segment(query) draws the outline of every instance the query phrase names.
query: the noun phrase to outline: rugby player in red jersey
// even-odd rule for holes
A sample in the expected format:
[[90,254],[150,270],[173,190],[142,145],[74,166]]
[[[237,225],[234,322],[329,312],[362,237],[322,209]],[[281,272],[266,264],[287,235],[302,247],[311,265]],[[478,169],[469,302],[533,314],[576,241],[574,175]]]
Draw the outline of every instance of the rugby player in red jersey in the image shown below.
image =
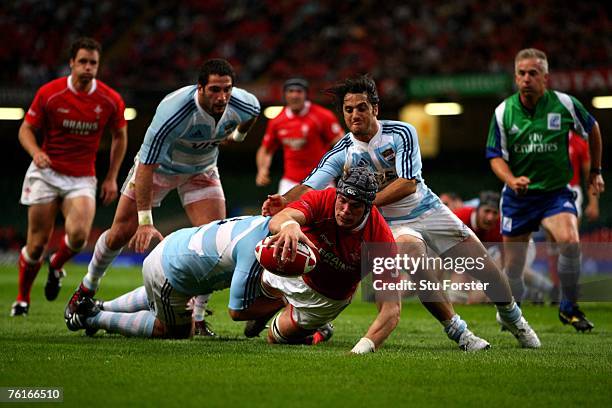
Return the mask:
[[[333,328],[330,323],[350,302],[359,282],[365,274],[361,270],[362,245],[366,243],[394,243],[393,235],[381,214],[372,204],[378,188],[374,174],[366,168],[358,167],[351,169],[338,183],[338,189],[330,188],[319,191],[311,191],[273,217],[269,226],[271,232],[276,234],[270,239],[275,245],[275,256],[281,262],[295,254],[297,242],[301,241],[317,248],[319,255],[317,266],[312,272],[296,278],[281,277],[264,270],[262,276],[262,287],[264,292],[272,297],[285,297],[288,306],[272,320],[268,334],[269,343],[313,344],[326,339],[331,335]],[[373,352],[379,347],[395,328],[399,321],[401,306],[398,293],[390,291],[378,300],[378,315],[364,336],[351,351],[357,354]],[[386,276],[387,280],[393,281],[393,276]]]
[[[56,79],[42,86],[38,91],[19,130],[19,141],[32,158],[24,180],[20,203],[28,206],[28,223],[27,242],[19,257],[19,282],[18,295],[11,311],[11,316],[26,315],[29,310],[31,286],[42,264],[42,260],[59,210],[64,217],[66,234],[58,250],[49,260],[49,271],[45,291],[46,300],[54,300],[58,295],[61,284],[60,280],[66,275],[62,266],[85,246],[95,214],[95,200],[97,181],[95,174],[95,164],[96,154],[104,129],[108,127],[112,135],[109,170],[101,186],[100,197],[104,205],[108,205],[117,198],[118,190],[116,179],[127,148],[127,127],[124,115],[125,105],[120,95],[104,83],[96,79],[99,67],[101,45],[91,38],[81,38],[72,43],[69,63],[71,70],[70,76]],[[42,147],[37,142],[36,135],[42,136]]]
[[281,145],[283,149],[284,165],[284,173],[279,185],[279,194],[283,194],[301,182],[318,163],[321,158],[343,135],[343,130],[334,114],[330,111],[317,104],[313,103],[307,99],[308,82],[301,78],[291,78],[286,81],[283,88],[286,105],[278,116],[268,122],[262,143],[257,152],[256,161],[258,171],[255,182],[259,186],[267,186],[270,182],[269,171],[274,153]]

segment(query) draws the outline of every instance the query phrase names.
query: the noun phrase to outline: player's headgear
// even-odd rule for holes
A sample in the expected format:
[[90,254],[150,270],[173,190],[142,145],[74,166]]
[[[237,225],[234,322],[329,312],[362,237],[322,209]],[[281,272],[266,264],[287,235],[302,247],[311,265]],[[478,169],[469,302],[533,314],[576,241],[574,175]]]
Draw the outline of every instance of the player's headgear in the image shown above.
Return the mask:
[[292,87],[297,87],[301,88],[305,91],[307,92],[308,90],[309,84],[307,80],[303,78],[299,77],[296,77],[286,80],[283,86],[283,91],[288,91],[286,90]]
[[493,191],[482,191],[479,196],[479,202],[478,207],[484,206],[488,206],[494,208],[499,208],[500,200],[500,193]]
[[341,194],[346,197],[352,199],[362,202],[369,208],[372,206],[378,190],[378,183],[374,174],[371,170],[365,167],[355,167],[349,169],[337,183],[337,193]]

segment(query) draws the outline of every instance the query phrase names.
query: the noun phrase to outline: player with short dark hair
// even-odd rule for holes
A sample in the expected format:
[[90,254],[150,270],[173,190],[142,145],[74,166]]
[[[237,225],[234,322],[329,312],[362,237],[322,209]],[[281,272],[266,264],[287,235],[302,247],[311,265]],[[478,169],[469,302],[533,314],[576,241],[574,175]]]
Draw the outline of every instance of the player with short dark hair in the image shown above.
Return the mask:
[[283,194],[291,188],[300,183],[316,165],[325,152],[342,137],[343,131],[334,114],[323,107],[308,100],[308,82],[299,76],[287,80],[283,86],[284,98],[286,105],[276,118],[269,120],[261,145],[256,154],[256,162],[258,170],[256,181],[257,186],[264,186],[270,183],[269,171],[275,151],[282,145],[284,164],[284,173],[279,185],[278,193]]
[[592,194],[598,195],[604,191],[604,183],[601,173],[602,140],[598,123],[577,99],[564,93],[547,89],[548,73],[548,63],[545,53],[532,47],[518,52],[515,59],[515,82],[519,91],[506,99],[496,108],[490,125],[486,155],[493,171],[505,185],[502,191],[501,220],[505,246],[504,269],[509,278],[515,299],[521,300],[524,290],[523,275],[526,247],[531,235],[541,225],[548,231],[559,246],[558,272],[560,277],[563,295],[559,310],[559,318],[565,324],[570,324],[580,331],[590,330],[594,327],[578,306],[578,282],[581,265],[577,213],[573,193],[567,186],[572,177],[568,143],[568,132],[573,130],[589,141],[591,156],[591,169],[588,182]]
[[[205,62],[200,70],[200,78],[197,84],[181,88],[166,96],[159,104],[131,170],[124,184],[112,226],[97,241],[93,257],[88,267],[88,272],[66,308],[65,317],[70,318],[76,302],[83,297],[93,297],[107,268],[128,243],[138,252],[144,252],[153,240],[163,238],[153,224],[152,207],[157,207],[171,190],[177,190],[186,213],[192,225],[201,225],[226,216],[225,198],[217,167],[218,147],[224,140],[242,141],[258,117],[261,108],[257,98],[249,92],[234,86],[234,71],[226,60],[213,59]],[[203,323],[206,296],[197,301],[196,320]],[[206,333],[211,334],[205,326],[201,328]]]
[[[104,205],[108,205],[116,199],[118,190],[116,179],[127,148],[127,126],[124,116],[125,105],[120,95],[106,84],[96,79],[99,68],[101,46],[92,38],[81,38],[72,43],[69,62],[71,71],[69,76],[56,79],[42,86],[38,91],[19,130],[19,142],[33,158],[25,176],[21,198],[21,203],[28,206],[28,230],[26,246],[21,250],[19,258],[19,288],[17,298],[11,309],[11,316],[25,315],[29,312],[31,287],[40,268],[54,226],[57,213],[61,211],[65,219],[65,234],[56,253],[49,258],[49,271],[45,289],[45,298],[53,301],[58,295],[65,272],[62,266],[86,245],[94,217],[97,180],[95,174],[96,153],[104,130],[109,127],[112,136],[109,170],[101,185],[100,196]],[[42,136],[43,142],[40,147],[36,139],[37,134]]]

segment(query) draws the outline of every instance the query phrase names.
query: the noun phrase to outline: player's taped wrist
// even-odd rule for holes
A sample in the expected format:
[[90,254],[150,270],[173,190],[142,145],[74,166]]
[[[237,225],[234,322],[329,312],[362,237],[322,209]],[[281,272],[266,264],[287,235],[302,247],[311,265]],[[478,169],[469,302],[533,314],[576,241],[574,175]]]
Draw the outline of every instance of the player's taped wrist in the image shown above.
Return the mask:
[[247,132],[240,132],[237,127],[231,134],[230,137],[233,140],[237,142],[241,142],[246,138]]
[[366,337],[362,337],[356,345],[352,348],[351,353],[358,354],[365,354],[375,352],[375,343],[370,339]]
[[151,210],[139,210],[138,213],[138,225],[140,226],[153,225],[153,221],[152,212]]
[[296,221],[294,220],[289,220],[284,222],[280,225],[280,230],[281,230],[289,225],[291,225],[295,224],[299,226],[301,225]]

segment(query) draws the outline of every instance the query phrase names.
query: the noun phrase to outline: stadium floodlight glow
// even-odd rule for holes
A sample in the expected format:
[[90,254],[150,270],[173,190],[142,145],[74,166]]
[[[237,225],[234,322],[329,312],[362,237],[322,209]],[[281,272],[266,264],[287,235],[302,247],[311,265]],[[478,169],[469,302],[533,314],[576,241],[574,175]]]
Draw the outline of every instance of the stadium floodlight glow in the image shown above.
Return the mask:
[[126,108],[124,111],[124,116],[125,120],[129,121],[135,119],[137,116],[137,110],[134,108]]
[[268,119],[272,119],[279,115],[283,108],[283,106],[270,106],[264,109],[264,116]]
[[461,105],[457,103],[429,103],[424,106],[425,113],[432,116],[457,115],[461,114],[464,111]]
[[601,109],[611,109],[612,107],[612,96],[597,96],[599,97],[594,97],[592,100],[592,104],[594,108]]
[[19,120],[23,119],[25,112],[22,108],[8,107],[1,107],[0,110],[0,120]]

